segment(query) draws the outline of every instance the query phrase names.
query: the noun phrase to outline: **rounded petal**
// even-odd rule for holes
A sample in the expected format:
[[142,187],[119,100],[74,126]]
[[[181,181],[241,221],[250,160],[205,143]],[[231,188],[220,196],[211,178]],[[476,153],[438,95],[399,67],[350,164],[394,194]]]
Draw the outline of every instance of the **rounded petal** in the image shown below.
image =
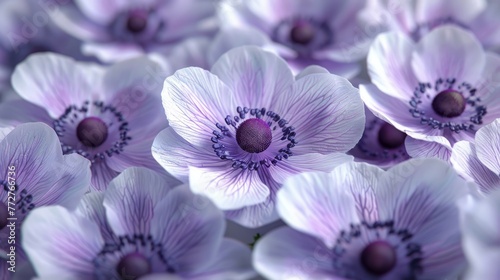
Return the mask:
[[319,73],[328,74],[329,72],[329,71],[323,67],[316,65],[311,65],[302,70],[299,74],[296,75],[295,79],[298,80],[302,78],[311,74],[321,74]]
[[449,0],[423,0],[419,1],[416,1],[416,17],[419,22],[430,22],[443,19],[444,18],[452,18],[461,22],[466,23],[472,20],[482,12],[487,6],[487,1],[483,0],[463,0],[459,1]]
[[476,142],[476,149],[477,155],[481,162],[493,172],[500,177],[500,131],[500,119],[496,119],[495,121],[490,124],[485,126],[477,131],[475,138]]
[[116,63],[124,60],[136,58],[144,55],[145,53],[143,49],[138,45],[127,43],[92,43],[88,42],[82,45],[82,54],[89,56],[94,56],[104,63]]
[[58,206],[49,206],[33,210],[28,216],[23,224],[22,231],[22,243],[25,250],[33,264],[39,277],[56,277],[58,279],[91,279],[93,276],[94,268],[93,259],[97,256],[104,246],[104,242],[99,232],[98,226],[89,220],[69,212],[65,208]]
[[287,227],[283,227],[265,235],[258,241],[254,250],[253,259],[253,263],[256,270],[268,279],[279,280],[293,279],[328,280],[332,279],[333,273],[333,251],[324,245],[321,240]]
[[451,25],[444,25],[433,30],[421,39],[417,45],[412,60],[412,65],[415,74],[420,82],[427,82],[432,84],[438,79],[456,79],[457,82],[466,82],[473,85],[480,77],[486,61],[484,52],[480,42],[476,39],[472,33],[461,28]]
[[225,223],[222,212],[212,203],[207,198],[195,195],[188,190],[187,186],[181,186],[170,191],[166,197],[159,201],[154,209],[155,214],[152,218],[151,223],[151,235],[161,241],[165,249],[164,253],[166,258],[171,260],[171,264],[176,271],[182,275],[195,275],[209,268],[212,264],[209,260],[214,260],[218,249],[221,244],[222,238],[225,228]]
[[83,197],[77,207],[75,213],[82,216],[98,225],[102,237],[105,242],[116,241],[115,236],[107,221],[106,210],[103,204],[104,200],[105,192],[90,192]]
[[451,145],[450,145],[448,140],[444,137],[440,137],[441,143],[432,141],[422,140],[417,139],[410,137],[406,137],[405,142],[405,147],[408,154],[409,155],[414,158],[437,158],[445,161],[449,161],[452,151]]

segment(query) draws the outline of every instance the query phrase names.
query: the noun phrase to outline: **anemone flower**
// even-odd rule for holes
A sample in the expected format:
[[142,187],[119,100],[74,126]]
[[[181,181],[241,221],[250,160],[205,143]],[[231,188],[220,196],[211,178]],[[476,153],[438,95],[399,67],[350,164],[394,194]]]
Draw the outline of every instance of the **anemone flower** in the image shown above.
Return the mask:
[[163,170],[152,157],[150,148],[155,136],[168,125],[163,113],[160,97],[161,83],[164,74],[157,64],[145,58],[133,59],[105,68],[92,64],[77,62],[70,58],[61,55],[44,53],[32,55],[17,67],[13,75],[12,82],[14,88],[22,98],[26,100],[7,102],[0,105],[0,123],[15,125],[25,122],[40,121],[48,124],[53,127],[59,137],[64,154],[77,153],[92,161],[92,189],[103,190],[112,178],[128,167],[133,166],[144,166],[159,170]]
[[153,156],[168,172],[184,181],[189,180],[192,191],[210,197],[220,209],[226,210],[227,217],[245,226],[256,227],[278,219],[274,209],[275,193],[288,175],[310,170],[330,171],[334,166],[352,158],[343,154],[353,147],[360,138],[364,127],[364,115],[363,106],[357,90],[346,79],[330,74],[312,72],[295,80],[285,61],[273,54],[252,46],[247,46],[234,49],[226,53],[213,65],[211,72],[193,67],[181,69],[166,79],[162,93],[163,103],[170,127],[160,133],[153,143]]
[[500,117],[499,83],[500,79],[500,56],[485,52],[480,43],[472,33],[452,25],[445,25],[436,28],[416,43],[402,33],[386,33],[379,36],[375,41],[368,54],[368,68],[373,84],[360,86],[360,94],[367,107],[376,115],[410,136],[405,143],[408,154],[413,157],[420,156],[438,156],[448,161],[452,146],[459,140],[473,140],[475,132],[481,127]]
[[251,265],[251,252],[248,246],[223,237],[225,222],[222,212],[207,199],[193,194],[185,186],[173,187],[165,177],[151,170],[144,168],[133,167],[126,170],[113,180],[105,192],[94,192],[86,195],[74,213],[58,206],[41,208],[30,214],[22,231],[23,237],[22,241],[38,275],[43,279],[72,279],[77,280],[100,279],[136,279],[143,276],[149,279],[248,279],[256,275]]
[[254,265],[258,272],[270,279],[455,279],[463,268],[465,261],[461,247],[458,209],[455,204],[457,200],[465,196],[468,190],[467,182],[461,179],[449,164],[437,159],[410,159],[386,171],[365,163],[347,163],[336,168],[330,173],[313,172],[300,174],[288,179],[278,194],[277,208],[281,217],[291,227],[283,227],[267,234],[256,244],[253,257]]
[[217,25],[215,14],[216,5],[212,1],[200,0],[174,0],[166,1],[146,0],[127,0],[123,1],[115,0],[103,2],[99,0],[76,0],[66,5],[53,15],[54,22],[69,34],[84,41],[83,52],[88,55],[93,55],[104,62],[115,62],[158,51],[165,51],[185,39],[199,35],[209,35],[216,31]]
[[21,227],[27,215],[34,209],[47,205],[59,205],[72,209],[89,189],[90,183],[90,162],[86,159],[77,154],[63,155],[60,148],[60,144],[56,134],[48,125],[41,123],[28,123],[17,126],[14,130],[1,128],[0,151],[0,237],[1,241],[0,246],[0,279],[11,279],[26,263],[26,256],[21,243]]

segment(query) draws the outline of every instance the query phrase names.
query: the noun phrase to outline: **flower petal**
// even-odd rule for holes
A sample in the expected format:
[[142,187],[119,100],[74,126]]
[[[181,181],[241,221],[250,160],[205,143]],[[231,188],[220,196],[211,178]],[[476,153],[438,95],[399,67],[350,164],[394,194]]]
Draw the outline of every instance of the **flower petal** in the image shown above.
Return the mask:
[[105,63],[116,63],[124,60],[136,58],[145,55],[144,50],[139,46],[134,44],[128,43],[90,43],[88,42],[82,45],[82,52],[84,55],[97,57],[99,60]]
[[298,80],[302,78],[311,74],[321,74],[319,73],[328,74],[329,72],[329,71],[323,67],[316,65],[311,65],[302,70],[299,74],[296,75],[295,79]]
[[412,66],[417,77],[420,82],[428,82],[432,84],[438,79],[456,79],[457,82],[466,82],[473,85],[479,78],[485,65],[485,54],[479,41],[468,31],[452,25],[444,25],[433,30],[421,39],[417,45],[412,60]]
[[49,206],[33,210],[28,216],[23,224],[22,231],[22,242],[23,246],[34,266],[39,277],[54,277],[58,279],[90,279],[93,277],[94,267],[93,260],[103,248],[104,242],[99,232],[98,226],[89,220],[71,213],[66,209],[60,206]]
[[82,216],[98,225],[99,228],[104,241],[107,242],[117,241],[116,237],[109,225],[107,221],[106,214],[106,210],[103,204],[104,200],[105,192],[90,192],[83,197],[77,207],[75,213]]
[[24,100],[11,100],[13,101],[2,102],[0,105],[0,125],[17,125],[28,122],[42,122],[47,124],[52,125],[53,120],[48,113],[44,108]]
[[112,168],[105,162],[96,162],[91,165],[92,178],[91,179],[91,189],[95,191],[103,191],[107,189],[109,184],[114,178],[121,173]]
[[416,17],[419,22],[427,23],[446,18],[451,18],[465,24],[471,21],[483,11],[487,6],[487,1],[483,0],[463,0],[459,2],[451,0],[422,0],[416,2]]
[[333,272],[333,251],[324,245],[321,240],[300,232],[288,227],[283,227],[265,235],[258,241],[254,250],[253,259],[254,266],[258,272],[269,279],[296,279],[327,280],[332,279]]
[[485,126],[477,131],[475,138],[476,142],[476,147],[477,155],[481,162],[493,172],[499,176],[500,176],[500,146],[499,148],[500,140],[500,119],[496,119],[495,121],[490,124]]
[[447,161],[449,160],[452,152],[451,146],[447,140],[442,136],[441,143],[432,141],[422,140],[417,139],[410,137],[406,137],[405,142],[405,147],[408,154],[409,155],[414,158],[438,158]]

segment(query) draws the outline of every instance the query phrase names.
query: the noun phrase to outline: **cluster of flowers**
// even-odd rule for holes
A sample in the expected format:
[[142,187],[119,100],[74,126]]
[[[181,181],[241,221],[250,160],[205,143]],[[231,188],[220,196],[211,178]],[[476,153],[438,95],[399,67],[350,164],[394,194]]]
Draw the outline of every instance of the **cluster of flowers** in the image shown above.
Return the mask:
[[[63,280],[114,279],[186,279],[199,280],[278,279],[500,279],[500,83],[500,0],[55,0],[1,0],[0,5],[0,233],[0,279],[59,279]],[[238,229],[262,235],[252,243],[231,230]],[[8,226],[13,219],[18,227]]]

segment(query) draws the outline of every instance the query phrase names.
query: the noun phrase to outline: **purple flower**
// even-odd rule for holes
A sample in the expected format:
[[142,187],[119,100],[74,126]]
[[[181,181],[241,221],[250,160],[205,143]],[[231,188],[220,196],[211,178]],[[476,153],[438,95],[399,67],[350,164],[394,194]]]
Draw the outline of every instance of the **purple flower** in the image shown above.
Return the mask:
[[390,124],[376,117],[367,109],[365,109],[366,123],[363,135],[357,145],[348,153],[354,156],[356,160],[373,164],[383,168],[386,167],[390,167],[393,165],[406,160],[410,158],[407,153],[405,147],[405,140],[407,136],[405,133],[398,130]]
[[411,159],[386,171],[364,163],[347,163],[336,168],[330,173],[305,173],[289,178],[278,193],[277,209],[281,217],[291,227],[284,227],[267,234],[256,245],[253,256],[254,268],[268,279],[453,279],[463,268],[465,262],[461,248],[458,210],[454,203],[467,194],[467,183],[460,178],[449,164],[437,159]]
[[[7,262],[14,255],[13,270],[17,272],[26,261],[26,256],[21,245],[21,233],[20,229],[27,215],[34,209],[41,206],[55,204],[70,208],[74,208],[76,204],[90,187],[90,162],[77,154],[67,155],[62,154],[59,141],[55,132],[45,124],[39,123],[29,123],[20,125],[14,129],[0,129],[2,137],[0,144],[0,224],[0,260],[0,279],[10,279],[15,274],[9,273],[11,265]],[[11,250],[11,246],[15,246],[15,250]]]
[[144,166],[159,170],[163,170],[153,158],[151,154],[151,146],[155,136],[163,129],[167,127],[167,121],[164,116],[161,104],[160,95],[164,74],[158,65],[147,59],[139,58],[126,61],[107,68],[103,68],[93,64],[81,63],[60,55],[52,54],[34,54],[16,68],[12,80],[15,89],[26,101],[18,101],[5,103],[0,106],[0,119],[2,123],[15,125],[23,122],[40,121],[51,125],[57,133],[61,142],[62,149],[65,154],[77,153],[92,161],[92,189],[103,190],[111,179],[129,166]]
[[471,31],[485,47],[497,47],[500,43],[500,31],[498,28],[500,21],[497,15],[500,11],[500,2],[496,1],[478,0],[464,0],[460,1],[450,0],[422,0],[414,1],[385,0],[379,1],[381,10],[377,11],[385,16],[386,24],[388,29],[405,33],[410,36],[415,40],[418,40],[437,27],[447,24],[451,24]]
[[169,172],[183,181],[189,180],[192,191],[210,197],[220,209],[226,210],[227,217],[249,227],[256,227],[277,219],[274,209],[275,194],[286,177],[299,172],[318,170],[330,171],[334,166],[352,158],[343,154],[353,147],[361,136],[364,126],[363,106],[356,89],[345,79],[332,74],[314,73],[302,76],[296,81],[287,65],[281,58],[257,48],[248,46],[233,49],[222,56],[212,68],[210,72],[194,67],[182,69],[166,79],[162,95],[167,118],[171,127],[161,132],[153,142],[153,156]]
[[134,279],[146,275],[157,274],[158,279],[228,279],[248,279],[255,275],[251,265],[251,253],[249,248],[243,244],[223,237],[225,225],[223,214],[208,199],[192,194],[186,186],[173,188],[168,179],[148,169],[134,167],[126,170],[112,181],[106,191],[87,194],[79,205],[75,213],[58,206],[42,208],[32,212],[26,221],[23,231],[23,244],[39,276],[44,279]]
[[[365,0],[346,1],[342,0],[321,0],[316,1],[298,0],[291,1],[285,0],[258,0],[254,1],[224,1],[225,5],[219,11],[223,27],[230,27],[251,28],[252,37],[264,36],[273,42],[269,47],[274,50],[289,63],[295,73],[310,65],[321,65],[333,73],[349,78],[354,76],[360,69],[359,65],[355,62],[363,59],[366,55],[371,39],[363,29],[364,23],[359,16],[360,11],[367,5]],[[232,39],[237,42],[242,40],[236,36]]]
[[125,1],[113,0],[104,2],[100,0],[75,0],[73,4],[67,5],[62,13],[54,14],[53,18],[60,27],[70,34],[84,41],[83,52],[89,55],[93,55],[105,62],[114,62],[157,51],[168,49],[184,39],[198,35],[207,35],[213,33],[217,27],[215,13],[215,6],[212,1],[200,0],[181,0],[161,1],[149,0],[145,1],[139,0],[129,0]]
[[469,264],[467,272],[462,279],[468,280],[481,279],[499,279],[500,275],[500,270],[498,263],[500,260],[500,223],[499,225],[500,217],[500,192],[497,188],[486,197],[476,196],[470,196],[462,200],[459,204],[461,212],[461,227],[463,238],[463,249]]
[[376,115],[410,136],[406,140],[406,150],[411,157],[423,156],[437,156],[447,160],[454,143],[461,140],[470,140],[474,138],[474,133],[483,125],[491,122],[500,116],[500,104],[498,83],[500,76],[500,56],[490,53],[486,53],[472,33],[451,25],[446,25],[433,30],[417,43],[400,33],[387,33],[378,36],[370,50],[368,57],[368,68],[373,84],[360,86],[360,94],[367,107]]
[[453,152],[450,160],[457,172],[465,178],[478,184],[482,192],[487,193],[500,188],[500,118],[485,126],[478,130],[475,136],[475,143],[465,141],[461,141],[455,144],[453,148]]

